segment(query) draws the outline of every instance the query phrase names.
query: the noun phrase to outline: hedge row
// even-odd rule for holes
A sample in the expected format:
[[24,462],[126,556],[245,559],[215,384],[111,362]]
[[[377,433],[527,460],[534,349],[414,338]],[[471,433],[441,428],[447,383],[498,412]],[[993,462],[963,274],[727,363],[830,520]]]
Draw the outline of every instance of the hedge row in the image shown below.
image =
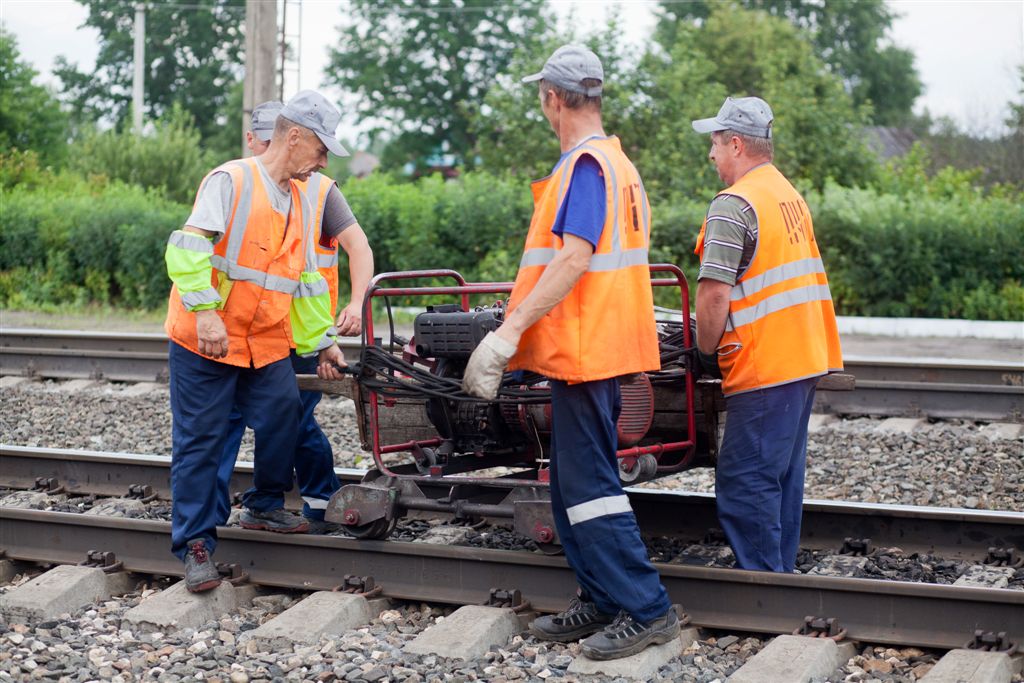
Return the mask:
[[157,308],[166,298],[169,288],[162,255],[169,233],[180,226],[189,213],[189,207],[168,200],[155,191],[147,191],[132,185],[102,182],[90,184],[61,175],[55,181],[35,187],[20,185],[0,193],[0,305],[6,308],[26,308],[79,306],[91,303],[113,304],[130,308]]
[[[1019,196],[983,196],[977,193],[897,195],[874,190],[827,186],[823,192],[806,194],[838,307],[842,314],[1018,320],[1024,316],[1024,204]],[[88,183],[62,176],[52,182],[0,190],[0,305],[6,308],[75,305],[96,302],[136,308],[155,308],[163,305],[168,287],[163,264],[163,245],[168,234],[182,224],[190,209],[139,188],[118,183]],[[530,190],[524,182],[472,172],[452,183],[429,177],[413,184],[381,175],[347,181],[342,188],[374,247],[378,271],[450,267],[475,280],[506,280],[514,276],[531,210]],[[706,207],[706,200],[686,199],[655,205],[652,260],[676,262],[692,277],[698,265],[691,249]]]

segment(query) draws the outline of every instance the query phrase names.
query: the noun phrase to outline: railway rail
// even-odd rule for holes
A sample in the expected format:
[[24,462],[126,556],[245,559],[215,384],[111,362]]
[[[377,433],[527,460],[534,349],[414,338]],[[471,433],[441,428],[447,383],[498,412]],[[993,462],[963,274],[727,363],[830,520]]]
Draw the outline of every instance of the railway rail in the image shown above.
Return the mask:
[[[835,618],[850,640],[949,649],[963,646],[977,630],[1006,633],[1016,643],[1024,634],[1024,591],[783,574],[665,564],[655,564],[673,601],[683,605],[694,625],[708,628],[784,634],[799,627],[805,615]],[[472,605],[485,601],[492,589],[519,590],[533,608],[544,611],[559,610],[576,588],[575,577],[563,558],[530,553],[453,546],[353,540],[329,536],[287,536],[229,528],[221,529],[217,560],[235,565],[256,584],[305,590],[333,589],[348,575],[369,576],[388,598]],[[180,577],[183,566],[169,552],[170,523],[158,521],[98,517],[68,513],[6,508],[0,511],[5,553],[9,559],[46,563],[78,563],[92,550],[113,553],[126,571]]]
[[[898,547],[908,553],[926,553],[949,559],[959,559],[981,562],[987,558],[991,549],[1019,554],[1024,547],[1024,513],[814,500],[806,500],[802,525],[802,546],[817,549],[839,549],[847,539],[869,539],[871,547]],[[0,486],[12,489],[34,489],[83,495],[126,496],[132,489],[135,495],[154,495],[165,500],[170,500],[170,457],[0,445]],[[629,497],[645,535],[700,539],[717,524],[713,494],[645,489],[628,489]],[[252,482],[252,463],[238,462],[235,469],[231,490],[245,491]],[[366,472],[362,470],[337,468],[336,472],[343,483],[358,482]],[[301,501],[293,490],[287,504],[295,508],[301,507]]]
[[[856,376],[855,391],[820,393],[816,410],[833,413],[890,416],[921,416],[943,419],[966,419],[1019,422],[1024,421],[1024,363],[979,360],[973,361],[845,356],[846,372]],[[88,378],[127,382],[159,382],[167,380],[167,339],[163,334],[87,332],[34,329],[0,328],[0,374],[33,376],[50,379],[73,379]],[[360,347],[356,340],[344,340],[343,347],[350,356],[356,355]]]

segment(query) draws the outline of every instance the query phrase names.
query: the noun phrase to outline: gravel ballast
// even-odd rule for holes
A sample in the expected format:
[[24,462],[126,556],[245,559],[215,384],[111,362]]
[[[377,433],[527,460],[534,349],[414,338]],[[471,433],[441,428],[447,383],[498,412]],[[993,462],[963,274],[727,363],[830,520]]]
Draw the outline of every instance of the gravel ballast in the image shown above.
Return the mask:
[[[1024,438],[992,440],[973,422],[950,421],[925,424],[910,434],[885,434],[877,432],[878,419],[859,418],[834,421],[809,436],[805,496],[809,498],[1015,511],[1024,511]],[[104,384],[67,394],[61,390],[64,383],[48,381],[23,384],[0,392],[0,442],[15,445],[84,449],[169,455],[171,450],[171,421],[166,388],[141,396],[125,395],[126,384]],[[336,466],[369,468],[373,461],[360,447],[353,403],[345,398],[324,397],[317,409],[317,417],[334,447]],[[713,470],[702,468],[642,484],[646,487],[711,492],[714,488]],[[240,460],[252,460],[252,434],[247,430],[240,452]]]
[[[241,641],[241,634],[263,623],[303,595],[279,593],[258,598],[254,604],[196,629],[145,635],[120,628],[124,612],[168,584],[150,580],[134,592],[43,624],[16,626],[0,623],[0,680],[108,681],[169,681],[218,680],[223,683],[262,680],[303,681],[526,681],[579,680],[565,673],[579,646],[542,643],[522,635],[471,662],[405,654],[400,647],[453,609],[422,604],[397,604],[366,626],[308,647],[263,653]],[[876,433],[877,419],[838,420],[810,436],[806,495],[811,498],[1024,511],[1024,440],[989,441],[972,422],[945,422],[926,425],[907,436]],[[165,388],[143,396],[126,396],[123,385],[105,384],[66,395],[58,382],[37,382],[2,391],[0,395],[0,442],[18,445],[170,455],[170,416]],[[703,632],[701,639],[660,670],[655,681],[722,682],[765,645],[765,637]],[[862,681],[910,683],[919,680],[943,653],[864,646],[858,655],[823,680],[832,683]],[[856,569],[831,568],[835,572],[868,577],[949,583],[963,571],[962,563],[944,563],[940,558],[908,557],[885,551]],[[367,467],[371,460],[361,451],[351,402],[326,397],[316,413],[333,445],[339,467]],[[164,520],[168,512],[165,502],[155,501],[144,506],[77,497],[22,493],[44,509]],[[730,566],[732,553],[720,545],[660,546],[654,541],[651,553],[660,560]],[[650,487],[713,492],[712,470],[697,470],[646,484]],[[463,543],[485,547],[507,547],[523,543],[508,531],[491,528],[466,528]],[[439,524],[406,519],[394,534],[397,541],[426,540]],[[802,550],[800,572],[827,565],[828,555]],[[246,434],[240,458],[251,459],[251,433]]]

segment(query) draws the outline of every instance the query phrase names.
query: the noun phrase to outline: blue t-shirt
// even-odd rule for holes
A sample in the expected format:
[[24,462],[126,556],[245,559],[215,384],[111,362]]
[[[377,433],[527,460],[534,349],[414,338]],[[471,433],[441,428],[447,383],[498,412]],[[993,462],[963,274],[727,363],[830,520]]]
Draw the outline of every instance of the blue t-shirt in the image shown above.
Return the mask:
[[590,154],[585,154],[577,160],[565,196],[554,221],[552,232],[560,237],[567,233],[588,241],[596,249],[604,226],[606,215],[606,188],[602,170],[598,162]]

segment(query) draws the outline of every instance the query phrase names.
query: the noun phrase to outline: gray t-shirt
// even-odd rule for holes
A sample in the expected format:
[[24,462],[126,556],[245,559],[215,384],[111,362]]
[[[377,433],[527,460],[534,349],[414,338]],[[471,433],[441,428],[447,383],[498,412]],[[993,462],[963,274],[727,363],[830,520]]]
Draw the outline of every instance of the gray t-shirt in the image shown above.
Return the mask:
[[[201,188],[194,209],[185,224],[222,235],[226,230],[233,200],[233,185],[230,175],[226,172],[222,171],[212,174]],[[354,215],[340,190],[334,185],[329,191],[325,206],[323,221],[323,231],[329,238],[335,238],[347,228],[356,223]],[[267,188],[273,210],[283,216],[287,215],[291,207],[291,193],[281,188],[270,178],[261,162],[257,158],[257,164],[264,184]]]
[[[191,226],[223,235],[227,227],[233,200],[233,184],[230,176],[225,170],[211,174],[200,190],[193,210],[185,224]],[[272,180],[261,162],[257,158],[257,164],[263,183],[267,188],[272,210],[286,218],[291,208],[291,194],[289,190],[285,190]]]
[[329,190],[325,204],[322,226],[323,232],[328,238],[335,238],[346,229],[357,222],[355,217],[347,201],[335,183]]

